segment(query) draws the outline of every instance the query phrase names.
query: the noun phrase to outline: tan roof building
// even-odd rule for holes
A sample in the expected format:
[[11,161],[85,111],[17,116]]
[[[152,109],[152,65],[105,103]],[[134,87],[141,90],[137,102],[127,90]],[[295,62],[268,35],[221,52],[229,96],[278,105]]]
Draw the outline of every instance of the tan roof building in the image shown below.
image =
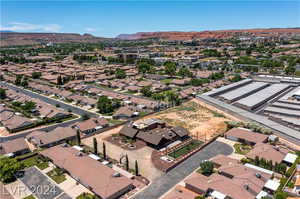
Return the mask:
[[117,176],[114,170],[106,166],[84,154],[71,147],[67,147],[60,145],[48,149],[41,152],[41,154],[51,159],[55,165],[68,171],[69,174],[83,185],[99,196],[104,199],[113,199],[117,198],[132,189],[133,185],[131,180],[123,176]]
[[76,134],[76,131],[73,129],[69,127],[59,127],[49,132],[45,132],[39,131],[38,133],[34,133],[34,132],[29,136],[27,136],[27,138],[30,142],[39,147],[44,147],[53,146],[68,140],[75,138]]
[[97,130],[108,126],[109,122],[104,118],[90,118],[90,119],[83,121],[75,123],[75,125],[73,127],[80,130],[83,133],[88,134],[86,133],[91,133],[97,131]]
[[21,154],[28,152],[30,152],[29,147],[24,138],[18,138],[16,139],[2,143],[0,143],[0,154],[10,154],[14,155]]
[[288,150],[281,147],[275,146],[269,144],[259,143],[260,144],[256,144],[254,148],[248,153],[246,155],[247,158],[254,159],[257,155],[259,158],[263,158],[269,161],[270,160],[272,160],[273,164],[276,162],[279,163],[281,163],[284,158],[289,151]]
[[254,145],[254,144],[261,143],[265,142],[268,138],[268,136],[260,133],[253,132],[247,129],[239,128],[234,128],[226,132],[226,138],[229,139],[242,142],[248,143]]

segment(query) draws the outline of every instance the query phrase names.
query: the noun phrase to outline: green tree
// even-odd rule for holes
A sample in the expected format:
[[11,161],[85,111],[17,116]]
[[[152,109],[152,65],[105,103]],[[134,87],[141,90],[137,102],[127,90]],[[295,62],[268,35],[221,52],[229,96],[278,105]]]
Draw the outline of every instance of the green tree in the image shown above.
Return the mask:
[[171,76],[174,76],[176,73],[176,63],[172,62],[168,62],[170,61],[164,63],[165,70],[165,73]]
[[279,164],[278,165],[278,173],[282,174],[283,175],[286,173],[287,167],[285,164],[281,163]]
[[201,86],[203,84],[209,83],[210,81],[211,80],[204,78],[206,79],[200,79],[195,78],[191,79],[190,85],[191,84],[193,86]]
[[143,73],[144,74],[150,72],[151,68],[151,65],[148,63],[144,62],[140,62],[138,65],[138,69],[139,73]]
[[230,79],[231,82],[237,82],[241,80],[242,80],[242,78],[239,74],[235,74],[233,78]]
[[104,114],[113,112],[114,109],[113,104],[111,99],[110,99],[106,96],[100,96],[97,103],[97,108],[98,108],[100,113]]
[[32,101],[27,101],[24,103],[25,104],[21,106],[23,110],[27,111],[31,111],[36,108],[36,103]]
[[181,102],[180,98],[179,97],[178,93],[176,93],[173,91],[168,91],[165,93],[167,100],[168,98],[168,101],[170,106],[176,106],[180,104]]
[[94,154],[96,154],[97,156],[98,152],[98,146],[97,139],[95,138],[93,138],[93,142]]
[[286,199],[288,196],[288,194],[284,192],[277,192],[274,197],[276,199]]
[[294,74],[296,70],[295,67],[291,66],[289,66],[285,68],[285,73],[288,75],[293,75]]
[[78,145],[82,144],[81,143],[81,141],[80,130],[77,130],[76,133],[76,140]]
[[9,182],[15,179],[14,174],[21,169],[22,169],[22,164],[15,159],[6,157],[0,159],[0,180],[3,182]]
[[153,93],[151,90],[151,87],[149,86],[145,86],[141,89],[141,93],[144,95],[142,96],[151,97]]
[[106,160],[107,159],[106,148],[105,142],[103,142],[103,158]]
[[182,78],[187,77],[192,77],[193,73],[192,75],[192,71],[191,73],[190,70],[188,68],[184,67],[183,67],[179,69],[178,75],[182,77]]
[[90,116],[88,114],[84,114],[83,116],[82,114],[82,120],[86,120],[90,119]]
[[193,199],[205,199],[205,196],[201,195],[197,196]]
[[118,79],[124,79],[126,76],[126,74],[124,70],[119,68],[117,68],[115,72],[115,77]]
[[21,83],[22,88],[23,87],[27,87],[28,85],[28,79],[27,78],[23,78],[22,82]]
[[201,163],[200,166],[202,174],[206,175],[210,175],[213,171],[213,169],[214,167],[212,162],[208,161],[205,161]]
[[61,76],[60,74],[57,78],[57,85],[63,85],[63,81]]
[[5,99],[7,97],[6,94],[6,90],[1,88],[0,89],[0,99]]
[[272,197],[266,196],[265,196],[260,199],[272,199]]
[[129,161],[128,156],[126,153],[125,160],[125,167],[126,171],[129,171]]
[[32,78],[35,79],[39,79],[42,75],[42,73],[40,72],[33,72],[32,74]]
[[139,175],[139,171],[138,162],[139,161],[135,160],[135,175],[138,176]]
[[258,156],[255,156],[254,163],[256,166],[259,166],[260,162],[260,160]]
[[222,54],[215,49],[206,49],[201,52],[207,57],[220,57],[221,55]]
[[23,77],[22,75],[18,75],[16,76],[15,85],[19,86],[20,84],[21,86],[21,84]]

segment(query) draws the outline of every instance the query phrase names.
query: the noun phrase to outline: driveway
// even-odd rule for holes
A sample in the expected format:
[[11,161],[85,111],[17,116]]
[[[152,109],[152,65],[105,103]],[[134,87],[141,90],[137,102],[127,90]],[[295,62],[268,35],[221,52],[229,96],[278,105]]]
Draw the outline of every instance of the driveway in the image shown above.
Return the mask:
[[173,169],[169,172],[153,180],[151,184],[144,190],[133,197],[133,199],[157,199],[161,197],[165,193],[178,183],[184,179],[196,169],[198,168],[201,161],[209,159],[219,154],[230,155],[233,151],[232,147],[226,144],[221,142],[215,141],[207,146],[203,149],[193,155]]
[[[36,168],[35,167],[31,167],[27,169],[26,168],[23,176],[19,178],[29,189],[38,199],[52,199],[62,194],[64,194],[62,190],[56,185],[52,182],[42,173]],[[70,199],[70,197],[66,195],[63,197],[67,199]]]

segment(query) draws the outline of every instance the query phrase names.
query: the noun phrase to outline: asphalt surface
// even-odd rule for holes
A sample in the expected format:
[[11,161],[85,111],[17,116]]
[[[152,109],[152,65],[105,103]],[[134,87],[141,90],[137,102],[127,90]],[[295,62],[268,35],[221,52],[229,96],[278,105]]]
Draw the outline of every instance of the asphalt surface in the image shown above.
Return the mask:
[[[89,115],[91,117],[97,117],[98,115],[82,109],[66,104],[44,96],[38,94],[12,85],[5,82],[0,82],[0,85],[4,85],[11,89],[19,92],[29,96],[33,98],[36,98],[49,104],[54,105],[59,104],[61,109],[62,108],[66,111],[70,110],[74,113],[81,116],[85,114]],[[81,120],[81,118],[78,118],[78,119],[52,125],[48,127],[44,127],[33,129],[35,130],[48,131],[50,131],[58,127],[66,127],[77,122]],[[27,135],[33,131],[33,130],[28,130],[27,132],[21,133],[12,134],[11,136],[4,137],[0,137],[0,143],[10,140],[11,140],[27,136]]]
[[37,169],[35,167],[31,167],[27,169],[25,169],[24,175],[20,178],[19,178],[38,199],[52,199],[63,193],[63,191],[57,186],[53,183],[43,174]]
[[33,98],[36,98],[47,103],[55,106],[55,105],[59,104],[61,108],[67,111],[70,110],[74,113],[80,115],[88,114],[90,117],[95,117],[100,116],[95,113],[90,112],[83,109],[81,109],[65,103],[49,98],[51,97],[46,97],[42,95],[35,93],[31,91],[27,90],[24,89],[5,82],[0,82],[0,85],[4,85],[11,89],[19,92],[29,96]]
[[185,178],[198,168],[200,164],[203,160],[207,160],[219,154],[230,155],[233,151],[232,147],[226,144],[221,142],[215,141],[204,148],[190,157],[173,169],[167,173],[154,180],[148,187],[132,198],[135,199],[156,199],[160,198],[160,197],[174,186]]
[[265,116],[259,115],[240,108],[236,106],[231,105],[217,99],[216,98],[205,95],[198,95],[200,96],[196,96],[201,100],[203,100],[208,103],[220,108],[221,109],[231,114],[235,114],[239,116],[248,120],[253,121],[266,127],[271,129],[274,134],[287,140],[295,144],[299,145],[300,143],[300,136],[299,131],[296,130],[284,125],[269,119]]

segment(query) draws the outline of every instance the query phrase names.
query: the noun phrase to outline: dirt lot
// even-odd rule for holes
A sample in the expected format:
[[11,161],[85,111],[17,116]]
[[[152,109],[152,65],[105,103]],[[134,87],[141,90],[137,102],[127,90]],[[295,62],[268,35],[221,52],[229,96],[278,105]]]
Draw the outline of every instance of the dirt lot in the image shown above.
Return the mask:
[[164,121],[169,125],[176,126],[181,126],[189,130],[193,136],[203,141],[209,139],[215,135],[221,133],[225,132],[227,128],[225,121],[238,120],[238,119],[231,116],[227,114],[196,99],[191,100],[185,103],[180,106],[169,109],[161,112],[154,115],[148,116],[148,118],[158,118]]

